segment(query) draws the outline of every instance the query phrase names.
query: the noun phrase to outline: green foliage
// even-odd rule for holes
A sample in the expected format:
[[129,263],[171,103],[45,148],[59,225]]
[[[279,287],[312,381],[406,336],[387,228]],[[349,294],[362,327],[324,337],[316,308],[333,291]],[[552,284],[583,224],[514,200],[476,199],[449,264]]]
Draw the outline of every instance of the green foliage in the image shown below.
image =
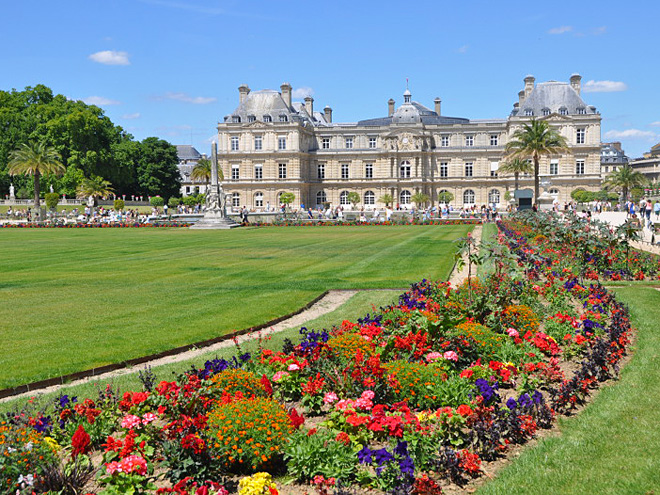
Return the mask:
[[287,464],[288,474],[303,482],[311,480],[317,475],[321,475],[327,478],[334,477],[346,482],[354,479],[358,466],[355,446],[347,446],[335,439],[336,434],[324,429],[319,429],[316,434],[308,435],[306,430],[302,430],[294,434],[284,450],[284,458]]
[[295,196],[293,193],[289,192],[285,192],[280,195],[280,202],[288,206],[289,205],[295,200]]
[[43,141],[37,142],[33,141],[27,144],[22,144],[9,154],[10,161],[8,165],[8,173],[12,175],[29,175],[33,176],[34,190],[34,203],[35,207],[39,207],[40,203],[40,177],[45,174],[61,175],[65,172],[65,168],[61,161],[61,156],[53,147],[47,146]]
[[110,196],[114,191],[109,181],[105,180],[101,177],[97,176],[93,176],[88,179],[83,179],[78,186],[76,192],[77,198],[87,198],[91,197],[95,199],[97,198]]
[[[644,191],[640,188],[648,183],[648,179],[642,173],[634,170],[631,166],[626,164],[608,175],[603,182],[603,185],[606,190],[621,191],[625,202],[628,198],[628,193],[630,192],[633,200],[638,201],[642,196]],[[639,195],[635,194],[638,190],[642,192]]]
[[571,198],[575,200],[576,202],[581,203],[587,203],[596,200],[596,193],[592,192],[593,191],[588,191],[582,188],[578,188],[571,192]]
[[182,198],[171,196],[168,201],[168,206],[171,208],[175,208],[179,205],[182,204]]
[[352,204],[354,209],[358,203],[360,203],[361,198],[360,197],[359,193],[355,192],[349,192],[347,198],[349,203]]
[[59,194],[57,193],[48,193],[46,194],[45,195],[45,202],[48,208],[52,210],[56,208],[59,202]]
[[123,211],[125,207],[125,203],[124,200],[120,199],[115,199],[114,202],[114,209],[117,211]]
[[418,192],[411,196],[412,203],[413,201],[418,207],[419,208],[425,206],[427,202],[428,203],[430,199],[428,195],[420,192]]
[[151,206],[156,207],[160,207],[164,206],[165,202],[162,196],[154,196],[150,198],[150,202]]
[[445,192],[440,192],[438,195],[438,202],[441,203],[447,204],[451,203],[454,199],[454,195],[451,192],[447,191],[443,191]]
[[176,147],[163,140],[154,137],[150,137],[143,140],[140,144],[141,149],[137,164],[136,171],[139,189],[145,195],[161,195],[166,198],[176,195],[180,189],[180,176],[178,168],[178,159]]
[[391,205],[393,202],[393,198],[391,194],[387,193],[381,196],[378,201],[385,204],[387,206]]

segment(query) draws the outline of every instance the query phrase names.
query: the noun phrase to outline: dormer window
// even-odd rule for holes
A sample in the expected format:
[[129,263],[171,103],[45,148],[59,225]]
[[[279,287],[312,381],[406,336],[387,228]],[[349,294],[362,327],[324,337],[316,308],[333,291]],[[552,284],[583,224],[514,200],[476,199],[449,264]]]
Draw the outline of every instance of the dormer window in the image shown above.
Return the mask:
[[280,115],[279,116],[279,121],[282,122],[287,122],[288,120],[288,119],[287,115],[283,114],[282,114]]
[[566,107],[561,107],[559,110],[559,114],[562,115],[568,115],[568,111]]
[[233,116],[232,117],[232,122],[235,123],[240,123],[241,121],[241,120],[240,116],[235,115]]
[[534,114],[532,109],[525,109],[524,111],[524,115],[527,116],[533,116]]
[[271,115],[263,115],[263,122],[272,122],[272,118]]
[[551,112],[549,108],[543,108],[542,110],[542,114],[543,116],[547,116],[550,115]]
[[583,107],[579,107],[576,109],[576,113],[580,115],[582,115],[586,114],[586,109]]
[[255,122],[256,120],[256,116],[252,115],[249,115],[248,118],[248,122]]

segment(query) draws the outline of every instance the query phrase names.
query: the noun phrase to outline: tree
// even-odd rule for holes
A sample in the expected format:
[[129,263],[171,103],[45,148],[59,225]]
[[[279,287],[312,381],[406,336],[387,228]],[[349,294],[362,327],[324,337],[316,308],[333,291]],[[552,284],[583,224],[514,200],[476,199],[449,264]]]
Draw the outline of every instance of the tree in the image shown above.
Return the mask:
[[125,203],[123,199],[115,199],[114,202],[114,209],[117,211],[123,211],[123,210],[125,207]]
[[10,175],[32,175],[34,180],[34,206],[38,211],[40,208],[40,177],[44,174],[50,173],[58,175],[65,173],[65,168],[61,161],[61,156],[51,147],[46,146],[43,142],[32,142],[29,144],[24,144],[10,153],[10,159],[8,171]]
[[498,172],[506,174],[514,174],[514,190],[519,190],[519,175],[522,173],[533,173],[534,169],[532,165],[529,160],[520,158],[512,158],[512,159],[503,163],[499,168]]
[[136,169],[138,185],[141,194],[149,196],[161,195],[165,198],[178,195],[181,186],[176,147],[165,141],[152,136],[143,140],[140,144],[140,153]]
[[633,169],[630,165],[626,164],[608,175],[603,182],[603,186],[607,190],[622,191],[623,201],[628,201],[629,192],[633,189],[644,186],[647,182],[647,178],[641,173]]
[[539,165],[541,157],[568,151],[568,145],[564,137],[559,134],[556,130],[551,129],[547,121],[532,119],[529,124],[524,123],[522,129],[516,130],[512,136],[512,140],[508,142],[505,149],[511,158],[531,158],[533,163],[534,183],[534,198],[537,202],[539,195]]
[[378,201],[385,204],[386,207],[393,203],[393,198],[391,194],[387,193],[381,196]]
[[289,192],[283,192],[280,196],[280,202],[288,207],[295,199],[295,195],[293,193]]
[[95,205],[97,198],[110,196],[114,191],[110,182],[98,176],[92,176],[91,178],[83,180],[79,185],[76,192],[76,196],[81,199],[93,197]]
[[416,204],[418,208],[420,208],[425,205],[427,204],[430,199],[428,195],[420,192],[418,192],[413,195],[412,194],[411,200]]
[[359,193],[355,192],[349,192],[347,196],[347,198],[348,202],[352,204],[354,210],[355,210],[357,205],[360,201],[361,199]]
[[50,210],[54,210],[57,206],[59,202],[59,194],[57,193],[49,193],[45,194],[45,199],[46,205]]
[[[198,181],[204,182],[206,184],[210,183],[212,174],[211,168],[212,164],[210,159],[202,158],[195,165],[191,173],[191,179]],[[218,168],[219,180],[224,180],[224,176],[221,168]]]
[[454,200],[454,196],[451,192],[447,191],[443,191],[438,194],[438,202],[441,203],[448,204]]

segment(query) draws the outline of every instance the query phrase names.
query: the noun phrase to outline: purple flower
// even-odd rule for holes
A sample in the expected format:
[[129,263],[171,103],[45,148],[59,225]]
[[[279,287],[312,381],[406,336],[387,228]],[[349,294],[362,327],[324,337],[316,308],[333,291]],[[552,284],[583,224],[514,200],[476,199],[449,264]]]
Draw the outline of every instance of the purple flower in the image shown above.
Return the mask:
[[372,462],[372,451],[366,446],[364,446],[361,450],[357,452],[358,459],[360,464],[371,464]]

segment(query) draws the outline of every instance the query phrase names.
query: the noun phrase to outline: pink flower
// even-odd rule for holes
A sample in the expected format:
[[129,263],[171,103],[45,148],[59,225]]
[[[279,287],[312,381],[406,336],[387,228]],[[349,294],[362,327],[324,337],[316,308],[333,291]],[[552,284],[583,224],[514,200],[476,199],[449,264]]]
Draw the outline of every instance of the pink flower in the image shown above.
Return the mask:
[[353,407],[354,401],[353,401],[349,399],[342,399],[335,405],[335,409],[344,411],[343,410]]
[[371,400],[375,397],[375,393],[373,391],[369,390],[365,390],[361,395],[361,398]]
[[442,353],[436,352],[432,352],[428,354],[427,354],[425,358],[428,363],[432,362],[442,358],[443,357]]
[[288,371],[296,371],[300,370],[300,366],[294,363],[293,363],[288,366]]
[[143,415],[142,420],[142,424],[146,425],[158,419],[158,417],[155,413],[148,412]]
[[511,337],[515,337],[513,338],[519,337],[519,332],[513,328],[508,328],[507,330],[507,334]]
[[288,372],[284,371],[277,371],[273,377],[273,381],[278,383],[290,375]]
[[117,472],[121,472],[121,468],[119,462],[114,461],[116,462],[111,462],[107,464],[106,465],[106,473],[110,475],[112,475]]
[[327,392],[324,397],[323,401],[327,404],[331,404],[337,401],[338,397],[336,393],[332,392]]
[[141,425],[141,420],[138,416],[129,414],[125,416],[122,420],[121,425],[122,428],[131,429],[138,427]]
[[358,398],[355,402],[355,407],[358,409],[366,410],[370,410],[373,406],[373,402],[370,400],[366,398],[360,397],[362,398]]
[[444,359],[445,359],[456,362],[457,360],[458,362],[458,356],[456,352],[454,351],[446,351],[443,355]]
[[135,473],[139,475],[144,475],[147,471],[147,464],[145,459],[136,455],[128,456],[121,461],[121,465],[123,472],[130,473]]

